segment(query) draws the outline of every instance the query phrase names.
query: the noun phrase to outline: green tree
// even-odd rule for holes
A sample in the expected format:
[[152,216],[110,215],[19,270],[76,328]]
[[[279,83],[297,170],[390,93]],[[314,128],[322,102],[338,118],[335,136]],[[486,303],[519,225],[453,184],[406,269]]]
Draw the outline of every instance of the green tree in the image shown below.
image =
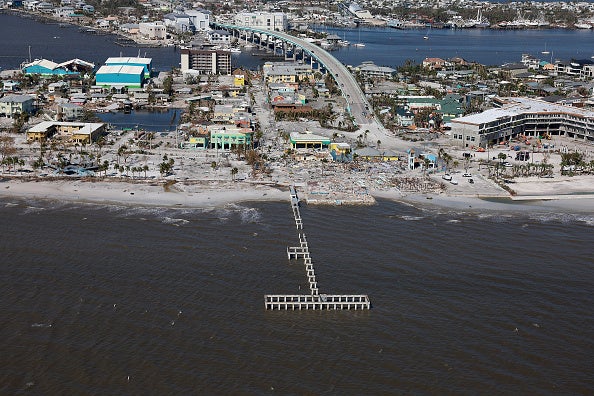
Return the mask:
[[164,93],[168,95],[172,95],[173,93],[173,76],[171,72],[164,80],[163,83],[163,89]]

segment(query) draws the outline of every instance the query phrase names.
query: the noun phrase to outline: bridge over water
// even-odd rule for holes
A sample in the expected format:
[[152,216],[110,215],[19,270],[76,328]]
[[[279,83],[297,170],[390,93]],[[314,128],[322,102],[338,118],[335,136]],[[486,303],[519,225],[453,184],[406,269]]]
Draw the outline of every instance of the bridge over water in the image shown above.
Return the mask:
[[348,69],[338,60],[327,51],[312,43],[286,33],[236,25],[214,22],[210,24],[215,28],[229,31],[235,38],[259,45],[268,50],[275,51],[280,50],[286,59],[296,60],[299,55],[304,62],[309,61],[312,66],[317,66],[318,70],[332,75],[348,104],[348,110],[357,125],[363,127],[376,122],[371,107],[359,85]]

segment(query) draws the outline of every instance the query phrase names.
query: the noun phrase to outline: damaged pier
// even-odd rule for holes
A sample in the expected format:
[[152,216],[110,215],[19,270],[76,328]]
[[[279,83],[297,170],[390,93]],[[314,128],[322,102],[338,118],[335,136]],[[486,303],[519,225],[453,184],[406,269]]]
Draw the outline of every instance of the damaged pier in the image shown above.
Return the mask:
[[[265,295],[265,310],[362,310],[371,308],[371,304],[367,295],[338,295],[320,294],[318,286],[314,267],[305,233],[298,232],[299,246],[287,247],[287,255],[289,260],[294,259],[298,260],[303,259],[310,290],[310,295]],[[292,185],[290,188],[291,198],[291,205],[297,229],[302,231],[303,225],[299,209],[299,199],[295,189]]]

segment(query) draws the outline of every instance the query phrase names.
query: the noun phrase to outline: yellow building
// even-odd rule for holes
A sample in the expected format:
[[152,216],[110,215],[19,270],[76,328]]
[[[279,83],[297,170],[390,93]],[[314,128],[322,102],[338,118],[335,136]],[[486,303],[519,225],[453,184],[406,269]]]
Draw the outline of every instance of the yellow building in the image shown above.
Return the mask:
[[313,77],[313,71],[309,65],[302,65],[290,63],[267,63],[263,67],[263,71],[264,77],[267,83],[290,83],[294,84],[303,81],[312,81]]
[[245,84],[245,75],[243,74],[234,74],[234,86],[237,87],[243,87]]
[[30,128],[26,133],[27,141],[29,142],[46,140],[55,137],[61,137],[73,143],[82,143],[89,144],[95,141],[105,130],[105,123],[92,123],[70,122],[64,122],[44,121]]

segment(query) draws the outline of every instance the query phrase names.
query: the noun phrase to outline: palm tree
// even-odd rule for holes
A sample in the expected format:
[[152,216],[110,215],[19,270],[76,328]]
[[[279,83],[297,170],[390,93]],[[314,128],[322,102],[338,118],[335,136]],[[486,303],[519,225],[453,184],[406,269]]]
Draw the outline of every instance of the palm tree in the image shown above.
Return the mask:
[[233,167],[230,172],[231,172],[232,179],[233,181],[235,180],[235,176],[236,176],[238,172],[238,168],[237,167]]

